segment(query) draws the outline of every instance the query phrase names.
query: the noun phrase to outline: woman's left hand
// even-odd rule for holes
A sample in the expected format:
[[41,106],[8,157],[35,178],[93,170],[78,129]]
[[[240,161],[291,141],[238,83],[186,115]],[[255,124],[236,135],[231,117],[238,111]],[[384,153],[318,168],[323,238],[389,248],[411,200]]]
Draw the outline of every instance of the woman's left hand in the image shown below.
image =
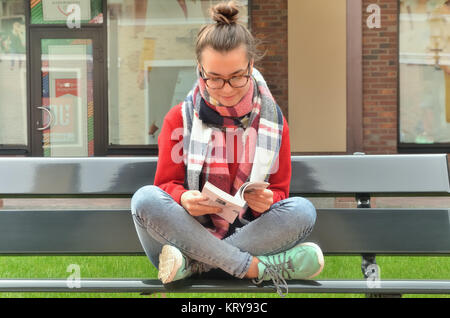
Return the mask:
[[263,189],[265,190],[252,190],[254,191],[244,193],[244,198],[250,208],[254,211],[259,213],[263,213],[270,209],[270,208],[273,203],[273,193],[272,191],[268,189]]

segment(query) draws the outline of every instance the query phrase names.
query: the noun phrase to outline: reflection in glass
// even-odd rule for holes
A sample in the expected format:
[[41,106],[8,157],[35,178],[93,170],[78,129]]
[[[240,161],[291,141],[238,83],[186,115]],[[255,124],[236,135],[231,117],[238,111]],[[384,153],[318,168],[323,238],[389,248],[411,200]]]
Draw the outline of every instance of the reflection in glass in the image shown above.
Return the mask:
[[[195,38],[201,26],[211,22],[209,11],[210,6],[220,1],[212,0],[121,0],[108,3],[108,59],[109,113],[109,143],[117,145],[156,145],[164,116],[170,108],[183,101],[196,80],[195,42]],[[239,1],[243,4],[247,7],[247,1]],[[247,17],[244,11],[241,17]]]
[[400,143],[427,144],[450,143],[450,2],[445,0],[400,0],[400,27],[399,31],[400,45],[400,85],[399,89],[400,97]]
[[26,39],[25,24],[25,1],[19,0],[0,0],[0,145],[25,145],[28,143],[27,132],[27,105],[26,82],[26,48],[25,43]]

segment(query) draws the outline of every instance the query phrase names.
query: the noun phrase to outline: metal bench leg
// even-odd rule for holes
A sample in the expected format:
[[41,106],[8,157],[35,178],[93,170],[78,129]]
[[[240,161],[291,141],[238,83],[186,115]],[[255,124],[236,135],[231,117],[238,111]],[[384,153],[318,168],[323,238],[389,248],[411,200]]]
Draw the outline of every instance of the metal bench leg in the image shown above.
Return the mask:
[[[374,254],[363,254],[362,257],[361,269],[365,279],[369,288],[376,288],[380,278],[379,274],[379,268],[377,264],[376,263],[376,255]],[[383,295],[372,293],[368,293],[367,295],[366,293],[366,298],[379,298]]]
[[[369,288],[376,288],[380,283],[380,269],[376,262],[376,254],[362,254],[362,260],[361,269],[365,279]],[[355,198],[357,203],[357,207],[362,209],[371,208],[371,199],[370,194],[363,193],[355,195]],[[365,295],[368,298],[375,298],[392,297],[394,298],[401,297],[401,294],[394,294],[390,295],[386,294],[369,293]]]

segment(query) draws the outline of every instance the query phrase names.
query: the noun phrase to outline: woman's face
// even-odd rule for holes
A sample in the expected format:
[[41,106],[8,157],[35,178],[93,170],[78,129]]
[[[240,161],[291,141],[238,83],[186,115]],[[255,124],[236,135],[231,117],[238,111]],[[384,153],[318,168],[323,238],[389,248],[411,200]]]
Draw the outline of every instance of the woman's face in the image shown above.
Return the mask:
[[[236,76],[252,74],[253,63],[248,61],[247,54],[247,50],[245,45],[241,45],[240,47],[227,52],[219,52],[210,47],[207,47],[203,50],[202,55],[201,65],[199,65],[200,70],[203,70],[203,78],[218,79],[216,78],[229,79]],[[211,97],[218,101],[221,105],[230,107],[235,105],[245,96],[249,89],[250,85],[250,81],[248,81],[246,85],[240,88],[231,87],[227,82],[221,89],[214,89],[207,87],[207,91]]]

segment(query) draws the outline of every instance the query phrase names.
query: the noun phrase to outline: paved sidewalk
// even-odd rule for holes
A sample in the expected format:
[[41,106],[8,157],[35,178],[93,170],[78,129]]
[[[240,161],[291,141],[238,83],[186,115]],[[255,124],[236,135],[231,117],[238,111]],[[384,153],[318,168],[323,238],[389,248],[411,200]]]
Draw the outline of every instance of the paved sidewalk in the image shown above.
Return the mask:
[[0,209],[21,209],[44,210],[71,209],[129,209],[131,199],[113,199],[109,198],[107,199],[3,199],[3,207],[0,202]]
[[[4,199],[0,201],[0,209],[34,209],[38,210],[47,209],[51,210],[58,209],[112,209],[129,209],[131,199],[127,198],[119,199],[110,199]],[[385,208],[445,208],[450,209],[450,197],[376,197],[371,200],[372,207]],[[345,198],[309,198],[317,208],[355,208],[356,204],[355,200],[349,196]],[[1,201],[4,202],[2,207]]]

